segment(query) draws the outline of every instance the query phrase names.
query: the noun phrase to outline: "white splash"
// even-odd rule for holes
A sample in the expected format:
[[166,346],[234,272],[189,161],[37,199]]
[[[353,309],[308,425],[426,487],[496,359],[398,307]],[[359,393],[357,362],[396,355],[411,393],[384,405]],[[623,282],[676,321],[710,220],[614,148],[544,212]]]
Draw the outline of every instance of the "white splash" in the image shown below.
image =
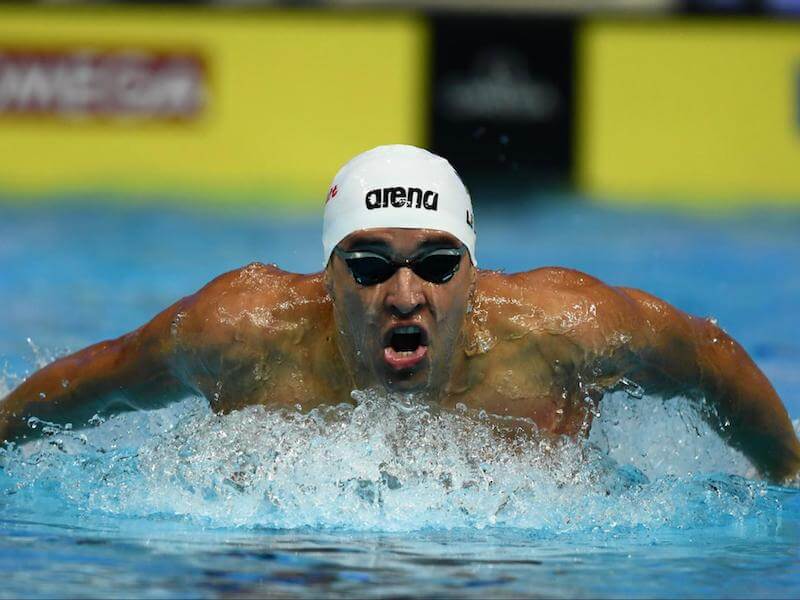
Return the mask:
[[391,531],[458,528],[513,527],[549,534],[573,531],[613,531],[632,528],[687,528],[779,514],[780,504],[765,484],[740,477],[752,473],[744,457],[727,447],[684,400],[665,402],[652,398],[633,399],[620,394],[608,398],[587,442],[564,440],[552,444],[520,431],[514,436],[506,432],[524,424],[466,410],[446,411],[366,393],[354,393],[357,404],[323,408],[308,413],[252,407],[226,415],[214,415],[203,401],[191,400],[161,411],[123,415],[81,432],[52,429],[45,439],[5,453],[0,491],[17,508],[69,505],[77,513],[96,512],[125,516],[189,519],[207,526],[277,528],[317,527]]

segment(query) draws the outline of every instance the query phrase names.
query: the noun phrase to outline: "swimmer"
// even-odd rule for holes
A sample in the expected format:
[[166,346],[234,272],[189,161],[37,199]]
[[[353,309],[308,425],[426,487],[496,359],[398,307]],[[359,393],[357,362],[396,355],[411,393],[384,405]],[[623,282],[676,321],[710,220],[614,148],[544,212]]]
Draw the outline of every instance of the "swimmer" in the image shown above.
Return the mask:
[[633,388],[651,395],[705,399],[705,416],[728,442],[747,456],[765,478],[780,482],[796,476],[800,467],[800,446],[785,408],[770,383],[738,343],[710,320],[693,317],[638,289],[609,286],[587,274],[553,266],[512,274],[477,269],[474,221],[470,197],[455,171],[445,159],[413,146],[394,145],[375,148],[352,159],[337,173],[326,199],[323,228],[324,270],[307,276],[256,263],[222,275],[194,294],[179,301],[135,331],[63,357],[31,375],[0,403],[0,440],[22,442],[39,434],[27,424],[31,417],[81,428],[95,415],[106,416],[123,411],[158,408],[191,395],[203,395],[215,411],[225,413],[253,404],[309,410],[321,404],[352,403],[351,391],[375,389],[453,408],[459,403],[494,414],[529,418],[545,433],[574,436],[585,435],[604,393]]

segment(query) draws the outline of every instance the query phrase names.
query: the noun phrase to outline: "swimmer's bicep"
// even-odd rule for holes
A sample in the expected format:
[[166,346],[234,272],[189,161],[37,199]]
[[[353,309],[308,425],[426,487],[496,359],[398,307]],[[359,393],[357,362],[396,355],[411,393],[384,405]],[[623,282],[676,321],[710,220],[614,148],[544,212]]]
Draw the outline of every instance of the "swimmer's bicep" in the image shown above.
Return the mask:
[[187,389],[174,374],[169,359],[170,345],[160,332],[166,311],[142,327],[117,338],[100,342],[58,359],[29,376],[0,403],[0,438],[13,441],[38,434],[26,425],[31,417],[62,424],[70,423],[77,428],[84,426],[95,414],[102,416],[143,408],[157,408],[187,395]]
[[177,302],[137,329],[114,339],[96,344],[69,357],[76,375],[76,384],[81,383],[83,396],[97,396],[97,402],[103,396],[110,403],[129,404],[124,409],[157,408],[190,393],[178,375],[177,348],[174,332],[175,319],[185,308],[188,298]]
[[675,394],[690,393],[702,385],[701,353],[707,339],[714,336],[708,321],[690,315],[661,299],[640,290],[631,288],[615,288],[623,297],[624,306],[620,310],[620,321],[619,328],[627,338],[626,347],[629,351],[631,376],[653,393]]
[[712,319],[693,316],[656,297],[636,289],[619,288],[632,301],[636,310],[631,321],[634,325],[631,332],[633,347],[643,363],[660,369],[678,383],[699,387],[705,392],[721,383],[736,380],[742,372],[755,373],[758,369],[745,350]]

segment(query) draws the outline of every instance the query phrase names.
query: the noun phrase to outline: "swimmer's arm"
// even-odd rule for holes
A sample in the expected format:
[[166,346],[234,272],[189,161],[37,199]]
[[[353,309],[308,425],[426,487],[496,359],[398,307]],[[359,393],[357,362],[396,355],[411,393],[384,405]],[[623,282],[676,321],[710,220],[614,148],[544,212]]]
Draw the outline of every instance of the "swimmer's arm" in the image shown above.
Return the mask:
[[800,445],[787,412],[774,388],[742,347],[713,322],[691,316],[654,297],[637,290],[623,289],[622,293],[633,301],[640,325],[632,334],[632,347],[636,355],[628,377],[644,387],[647,392],[666,395],[701,394],[719,416],[717,425],[730,444],[740,450],[752,461],[762,474],[772,480],[781,481],[798,474],[800,470]]
[[166,310],[144,326],[119,338],[95,344],[75,353],[57,360],[31,375],[5,398],[0,401],[0,441],[23,441],[40,435],[41,428],[31,429],[26,422],[32,417],[60,424],[70,423],[77,428],[84,426],[95,414],[103,416],[134,410],[159,408],[173,401],[179,400],[193,393],[174,373],[172,362],[173,344],[169,331],[173,318],[181,310],[179,303]]

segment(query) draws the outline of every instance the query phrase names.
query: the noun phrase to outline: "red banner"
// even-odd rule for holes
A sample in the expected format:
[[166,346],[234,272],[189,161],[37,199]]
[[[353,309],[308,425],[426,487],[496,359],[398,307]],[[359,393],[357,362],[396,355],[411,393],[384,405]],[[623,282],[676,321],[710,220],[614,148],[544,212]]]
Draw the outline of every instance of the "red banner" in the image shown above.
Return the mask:
[[198,116],[206,104],[208,92],[207,69],[203,57],[196,53],[157,51],[140,49],[100,50],[69,49],[55,50],[0,48],[0,116],[108,117],[158,119],[190,119]]

